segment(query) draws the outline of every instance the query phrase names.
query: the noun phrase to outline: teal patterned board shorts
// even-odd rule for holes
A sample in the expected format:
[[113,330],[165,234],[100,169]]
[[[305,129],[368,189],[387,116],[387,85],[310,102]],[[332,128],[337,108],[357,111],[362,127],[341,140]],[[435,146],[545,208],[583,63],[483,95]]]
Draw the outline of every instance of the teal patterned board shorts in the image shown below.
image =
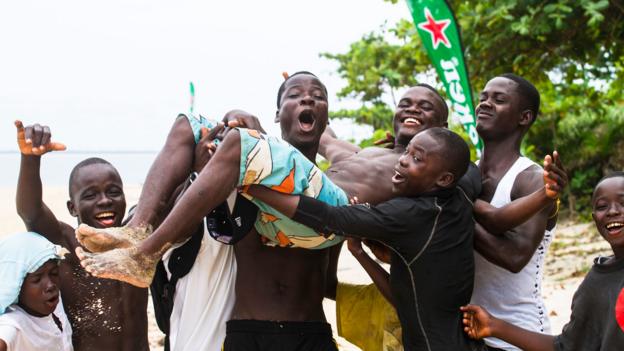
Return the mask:
[[[241,144],[240,172],[238,187],[254,184],[262,185],[284,193],[295,194],[310,196],[333,206],[339,206],[348,204],[348,198],[345,192],[337,186],[317,167],[298,150],[294,147],[281,139],[265,135],[255,130],[239,128]],[[292,220],[261,201],[244,194],[260,209],[255,225],[256,230],[265,238],[266,244],[284,247],[294,247],[312,249],[322,249],[341,243],[344,237],[328,233],[320,234],[312,229]]]

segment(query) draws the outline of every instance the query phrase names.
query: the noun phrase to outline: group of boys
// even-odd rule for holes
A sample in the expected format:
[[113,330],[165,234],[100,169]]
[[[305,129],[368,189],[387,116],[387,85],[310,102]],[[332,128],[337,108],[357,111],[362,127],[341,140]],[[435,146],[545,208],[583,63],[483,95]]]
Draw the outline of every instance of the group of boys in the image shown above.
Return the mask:
[[[554,198],[567,181],[556,156],[547,158],[545,171],[520,154],[521,139],[539,114],[539,92],[527,81],[510,73],[490,80],[480,95],[476,111],[478,131],[485,145],[478,168],[469,163],[468,146],[455,134],[445,129],[449,111],[438,91],[425,84],[410,88],[400,100],[394,118],[394,147],[362,149],[334,137],[328,127],[327,90],[317,77],[307,71],[288,76],[278,91],[276,116],[284,141],[264,135],[255,117],[235,110],[224,118],[228,126],[242,125],[250,128],[226,128],[192,116],[178,117],[163,148],[149,172],[139,202],[129,222],[120,228],[125,209],[121,180],[114,167],[102,159],[89,159],[77,165],[70,176],[69,212],[78,218],[78,230],[57,220],[41,200],[40,155],[59,147],[51,142],[49,129],[40,126],[18,127],[22,157],[18,187],[18,211],[28,228],[73,251],[61,266],[60,291],[74,334],[74,347],[79,350],[147,350],[146,323],[147,287],[151,285],[155,301],[172,292],[166,310],[167,348],[174,350],[209,349],[244,350],[337,350],[322,308],[323,297],[336,297],[336,273],[343,235],[376,240],[390,253],[390,277],[373,264],[363,265],[378,287],[396,308],[403,331],[403,347],[407,350],[518,350],[500,339],[487,339],[487,347],[467,337],[497,335],[463,333],[461,307],[472,301],[486,307],[494,316],[535,332],[549,333],[548,319],[540,293],[544,258],[557,220]],[[317,152],[332,163],[325,174],[315,167]],[[159,270],[164,274],[164,289],[153,290]],[[186,267],[175,263],[188,255],[196,256]],[[342,207],[353,198],[363,204]],[[190,173],[192,183],[180,192]],[[231,232],[229,236],[219,237],[224,228]],[[470,310],[464,318],[474,324]],[[210,236],[234,245],[222,245]],[[214,215],[220,207],[226,216]]]

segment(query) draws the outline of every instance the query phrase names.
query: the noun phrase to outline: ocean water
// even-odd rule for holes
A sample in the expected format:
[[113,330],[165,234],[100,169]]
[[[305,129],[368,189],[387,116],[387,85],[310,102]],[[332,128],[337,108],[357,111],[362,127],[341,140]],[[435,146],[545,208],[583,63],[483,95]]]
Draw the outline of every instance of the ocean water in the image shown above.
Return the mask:
[[[77,163],[89,157],[100,157],[110,162],[116,167],[120,174],[125,185],[138,185],[143,183],[149,169],[157,154],[156,151],[137,152],[131,151],[101,152],[93,151],[76,151],[66,152],[53,152],[43,156],[41,162],[41,178],[44,186],[67,186],[70,172]],[[20,163],[20,154],[17,152],[0,152],[0,187],[16,187]]]

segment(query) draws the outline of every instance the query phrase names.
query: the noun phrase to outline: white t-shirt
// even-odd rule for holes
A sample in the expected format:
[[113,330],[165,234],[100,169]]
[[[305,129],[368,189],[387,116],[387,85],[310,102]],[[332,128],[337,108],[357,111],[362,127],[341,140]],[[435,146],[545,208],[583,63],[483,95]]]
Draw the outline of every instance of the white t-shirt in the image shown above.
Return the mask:
[[[226,323],[230,318],[234,304],[235,294],[236,262],[232,246],[222,244],[211,238],[209,234],[205,232],[195,263],[188,274],[177,281],[173,308],[170,320],[170,331],[169,338],[172,351],[202,351],[207,350],[221,351],[226,332]],[[173,247],[163,255],[163,261],[169,279],[171,275],[167,268]]]
[[[475,250],[475,277],[474,288],[471,303],[483,306],[494,316],[507,322],[531,331],[543,333],[550,333],[550,325],[546,308],[542,296],[542,280],[546,254],[554,235],[554,229],[545,231],[542,241],[525,267],[519,273],[513,273],[488,261]],[[517,175],[536,163],[525,157],[519,157],[518,159],[501,179],[490,202],[493,206],[499,208],[511,202],[511,191]],[[510,351],[521,351],[518,348],[495,338],[485,338],[487,346]]]
[[7,345],[7,351],[73,351],[72,340],[72,330],[62,306],[62,301],[59,302],[53,314],[57,316],[62,326],[62,332],[59,328],[51,315],[43,317],[38,317],[31,315],[26,312],[16,304],[9,306],[6,313],[0,315],[0,337]]

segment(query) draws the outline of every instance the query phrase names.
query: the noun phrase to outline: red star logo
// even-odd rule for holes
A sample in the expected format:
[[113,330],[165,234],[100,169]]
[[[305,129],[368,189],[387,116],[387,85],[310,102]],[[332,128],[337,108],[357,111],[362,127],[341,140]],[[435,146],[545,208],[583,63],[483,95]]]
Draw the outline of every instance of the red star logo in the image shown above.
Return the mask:
[[437,21],[433,18],[429,9],[425,7],[425,16],[427,21],[418,24],[418,26],[421,30],[429,32],[431,36],[432,41],[434,50],[437,49],[440,43],[444,44],[447,48],[451,48],[450,42],[447,37],[444,33],[444,31],[449,25],[451,21],[449,19]]
[[615,310],[615,314],[616,320],[622,331],[624,332],[624,289],[622,289],[620,293],[616,302]]

